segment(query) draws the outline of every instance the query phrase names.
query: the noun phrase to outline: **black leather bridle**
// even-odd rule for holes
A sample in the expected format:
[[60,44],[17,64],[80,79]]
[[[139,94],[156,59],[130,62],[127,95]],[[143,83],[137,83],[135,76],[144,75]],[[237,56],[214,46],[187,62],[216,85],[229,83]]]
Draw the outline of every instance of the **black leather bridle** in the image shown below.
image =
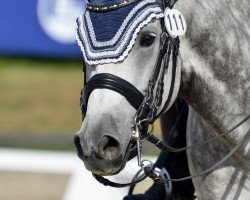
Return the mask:
[[[163,151],[172,152],[178,152],[201,146],[218,139],[228,134],[238,127],[250,118],[250,114],[239,123],[227,132],[222,134],[217,137],[198,145],[194,145],[179,149],[175,149],[167,145],[151,134],[147,132],[146,127],[154,122],[164,111],[168,107],[173,94],[174,89],[178,54],[179,50],[179,38],[174,38],[170,37],[164,25],[163,18],[161,22],[162,26],[162,34],[160,40],[160,48],[153,74],[148,82],[147,92],[143,95],[137,88],[127,81],[119,77],[112,74],[103,73],[94,75],[85,85],[84,90],[81,90],[80,104],[82,112],[82,120],[86,116],[88,100],[92,91],[96,89],[108,89],[116,92],[124,96],[131,105],[133,107],[137,110],[135,118],[135,122],[139,127],[141,134],[139,139],[145,139],[154,144]],[[154,166],[144,168],[145,176],[130,183],[125,184],[115,183],[110,181],[99,175],[93,174],[96,179],[103,184],[115,187],[123,187],[133,185],[139,182],[148,176],[158,183],[164,184],[169,181],[182,181],[190,179],[209,173],[228,159],[244,142],[249,136],[250,132],[248,131],[246,135],[232,150],[232,151],[216,164],[204,171],[196,175],[177,179],[166,178],[164,179],[154,172]],[[172,80],[168,97],[167,98],[161,111],[158,110],[162,104],[162,100],[164,87],[164,76],[170,60],[172,54]],[[132,4],[140,0],[126,0],[119,3],[103,7],[87,4],[86,9],[92,12],[106,12]],[[173,0],[167,1],[163,0],[164,7],[172,8],[177,0]],[[137,155],[134,147],[130,154],[133,155]],[[138,149],[140,144],[136,143]],[[154,90],[157,93],[154,95]]]
[[[82,120],[84,120],[87,110],[87,106],[89,97],[92,91],[96,89],[108,89],[116,92],[120,94],[125,97],[132,107],[133,107],[137,110],[135,118],[137,122],[140,122],[140,128],[142,132],[146,134],[148,125],[151,124],[161,115],[165,108],[167,108],[170,102],[173,93],[175,82],[177,59],[179,47],[179,38],[171,38],[166,30],[163,18],[161,22],[162,26],[162,33],[160,39],[160,46],[157,60],[154,69],[153,73],[149,81],[146,93],[142,94],[137,88],[127,81],[119,77],[112,74],[105,73],[97,74],[91,77],[89,81],[85,83],[84,90],[81,90],[80,102],[80,106],[82,111]],[[169,64],[170,58],[172,54],[172,62],[173,66],[172,73],[172,80],[168,97],[163,108],[160,113],[158,110],[162,103],[162,99],[164,87],[164,76]],[[126,0],[114,5],[107,6],[103,7],[97,7],[90,4],[86,4],[86,9],[92,12],[106,12],[126,6],[134,3],[140,0]],[[115,187],[122,187],[132,185],[142,180],[135,181],[131,183],[125,184],[114,183],[103,177],[93,174],[96,179],[103,184]],[[172,8],[176,1],[164,1],[164,7],[168,7]],[[137,151],[136,148],[133,148],[130,153],[130,159],[137,155]],[[156,94],[154,97],[154,91],[156,87]],[[131,140],[132,144],[135,142]]]

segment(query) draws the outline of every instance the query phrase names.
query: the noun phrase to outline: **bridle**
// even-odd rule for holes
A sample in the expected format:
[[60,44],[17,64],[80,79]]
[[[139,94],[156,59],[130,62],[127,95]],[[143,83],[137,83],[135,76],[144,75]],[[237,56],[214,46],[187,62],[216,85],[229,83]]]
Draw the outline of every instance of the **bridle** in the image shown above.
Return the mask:
[[[82,112],[82,116],[83,120],[87,111],[87,106],[89,97],[92,91],[96,89],[107,89],[115,91],[125,97],[132,107],[133,107],[137,110],[135,118],[135,126],[132,132],[132,137],[130,143],[132,143],[134,147],[137,146],[137,148],[132,148],[130,155],[130,159],[137,155],[138,155],[138,165],[143,165],[140,156],[141,146],[140,141],[142,137],[141,133],[146,134],[148,125],[153,123],[161,114],[165,108],[169,105],[173,93],[175,82],[177,59],[179,47],[179,38],[171,38],[168,33],[164,25],[164,21],[162,19],[161,24],[164,29],[160,38],[160,49],[159,49],[157,61],[154,68],[153,74],[148,82],[148,88],[144,96],[137,88],[127,81],[115,75],[106,73],[95,74],[85,85],[84,90],[81,90],[80,105]],[[164,76],[169,64],[171,54],[173,62],[172,80],[168,97],[162,111],[157,115],[159,107],[161,106],[164,87]],[[130,1],[123,1],[119,4],[102,7],[95,7],[88,4],[86,5],[86,9],[94,12],[107,12],[111,10],[118,9],[121,7],[132,4],[139,0],[132,0]],[[127,184],[114,184],[106,180],[106,184],[116,187],[120,186],[121,187],[131,185],[131,183]],[[175,2],[170,2],[165,5],[167,7],[173,7]],[[94,175],[99,180],[105,179],[102,176]],[[154,90],[157,85],[155,97],[154,95]]]
[[[127,81],[115,75],[106,73],[95,74],[89,81],[85,83],[85,89],[81,90],[80,105],[82,112],[82,120],[86,116],[88,100],[92,91],[96,89],[108,89],[116,92],[125,97],[132,107],[136,108],[135,124],[131,134],[131,138],[130,142],[133,146],[130,152],[130,159],[137,155],[139,165],[144,174],[130,183],[120,184],[122,183],[115,183],[101,176],[94,174],[92,175],[102,184],[114,187],[122,187],[134,185],[149,176],[154,182],[164,184],[170,181],[174,182],[188,180],[209,173],[226,161],[249,137],[250,129],[242,139],[224,158],[214,165],[206,170],[196,175],[186,177],[178,179],[162,178],[159,174],[155,172],[155,165],[149,161],[145,160],[141,160],[141,141],[146,140],[152,143],[164,152],[175,152],[186,151],[187,149],[199,147],[216,140],[230,133],[250,118],[250,114],[248,116],[228,131],[220,135],[201,144],[189,146],[184,148],[177,149],[173,148],[157,138],[152,133],[148,133],[147,128],[151,124],[160,116],[164,113],[165,109],[169,106],[171,98],[172,97],[175,83],[177,60],[180,42],[179,37],[174,38],[170,36],[162,19],[161,24],[163,30],[160,39],[160,47],[156,64],[152,75],[148,82],[147,90],[145,94],[142,94],[137,88]],[[132,4],[141,0],[124,0],[119,3],[107,6],[94,6],[90,4],[86,4],[86,9],[92,12],[106,12]],[[169,66],[171,56],[172,58],[172,79],[169,94],[163,105],[164,79],[165,73]],[[176,0],[166,1],[163,0],[164,8],[172,8],[176,2]],[[144,164],[149,162],[149,165]],[[172,128],[175,130],[176,126]],[[162,106],[161,110],[158,109]]]

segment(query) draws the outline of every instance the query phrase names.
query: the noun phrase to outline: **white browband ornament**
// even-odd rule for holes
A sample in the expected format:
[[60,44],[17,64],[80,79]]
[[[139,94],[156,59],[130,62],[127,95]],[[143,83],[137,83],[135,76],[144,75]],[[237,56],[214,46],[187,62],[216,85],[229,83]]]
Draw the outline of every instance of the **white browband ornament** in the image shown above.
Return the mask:
[[187,24],[185,18],[181,12],[176,9],[174,9],[166,8],[164,12],[164,20],[165,26],[168,32],[171,37],[175,38],[179,37],[184,36],[187,30]]

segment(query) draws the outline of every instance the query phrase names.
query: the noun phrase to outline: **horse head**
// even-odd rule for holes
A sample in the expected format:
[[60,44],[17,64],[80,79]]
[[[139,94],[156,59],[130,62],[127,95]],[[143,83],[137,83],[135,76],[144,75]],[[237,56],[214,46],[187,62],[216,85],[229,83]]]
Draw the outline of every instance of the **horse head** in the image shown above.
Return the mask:
[[[163,32],[162,27],[162,23],[163,11],[162,4],[155,0],[148,1],[131,1],[132,3],[113,11],[107,12],[91,12],[99,6],[98,1],[92,1],[86,13],[78,19],[78,41],[83,51],[86,64],[85,68],[86,82],[91,82],[91,78],[104,74],[107,80],[107,76],[112,75],[121,79],[127,81],[121,87],[130,84],[143,96],[147,92],[148,86],[148,82],[154,73],[159,55]],[[84,161],[86,168],[96,174],[103,175],[112,175],[117,173],[122,170],[129,156],[131,148],[131,132],[135,125],[135,117],[138,110],[138,106],[133,104],[133,96],[131,101],[128,100],[130,94],[124,95],[123,92],[117,92],[104,85],[100,86],[91,91],[87,98],[87,102],[84,115],[84,119],[80,130],[75,137],[75,143],[79,157]],[[180,82],[180,68],[175,69],[176,75],[168,105],[165,111],[171,106],[177,95]],[[162,99],[166,100],[169,95],[173,68],[169,67],[164,73],[164,82],[165,86]],[[164,105],[160,105],[158,110],[162,110]],[[93,87],[96,87],[97,83],[92,83]],[[119,26],[113,23],[120,23]]]

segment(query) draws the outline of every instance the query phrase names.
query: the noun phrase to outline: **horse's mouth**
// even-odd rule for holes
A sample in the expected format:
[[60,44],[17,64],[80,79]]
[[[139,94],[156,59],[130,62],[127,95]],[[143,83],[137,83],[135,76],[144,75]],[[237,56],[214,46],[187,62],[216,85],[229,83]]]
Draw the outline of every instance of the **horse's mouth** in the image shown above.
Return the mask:
[[91,171],[92,171],[92,173],[102,176],[111,176],[119,174],[125,167],[128,160],[129,161],[131,157],[131,151],[134,147],[134,145],[130,143],[129,143],[125,152],[124,156],[121,155],[119,160],[113,161],[112,166],[113,167],[108,166],[104,167],[100,170],[94,170],[90,168],[88,169],[87,165],[86,167],[87,169]]
[[115,160],[109,161],[99,160],[92,162],[91,159],[87,160],[84,161],[85,167],[88,170],[94,174],[101,176],[111,176],[116,174],[120,172],[118,171],[121,171],[123,167],[123,160],[121,155],[120,158]]
[[[128,160],[129,161],[131,158],[131,150],[133,149],[134,145],[134,143],[133,145],[130,141],[125,152],[125,154],[122,160],[120,169],[115,173],[117,174],[122,171],[125,167]],[[113,175],[115,175],[114,173]]]
[[99,158],[94,154],[87,158],[82,160],[85,166],[85,168],[94,174],[101,176],[111,176],[119,174],[125,167],[128,160],[130,160],[131,156],[131,149],[134,149],[134,143],[133,145],[130,141],[124,153],[121,153],[116,159],[110,160],[103,160]]

